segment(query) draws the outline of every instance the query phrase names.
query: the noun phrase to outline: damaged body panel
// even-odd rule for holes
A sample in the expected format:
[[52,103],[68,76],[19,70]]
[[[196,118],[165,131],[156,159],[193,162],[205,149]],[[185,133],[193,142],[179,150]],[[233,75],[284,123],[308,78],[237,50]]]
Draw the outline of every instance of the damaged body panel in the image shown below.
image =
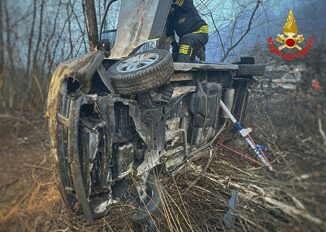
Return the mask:
[[236,118],[243,119],[248,98],[248,89],[253,81],[253,76],[262,74],[262,68],[254,65],[230,64],[174,63],[169,51],[157,49],[130,55],[132,51],[144,43],[157,38],[162,34],[167,15],[171,4],[171,0],[142,0],[130,1],[122,0],[121,9],[117,31],[117,39],[109,57],[107,51],[91,52],[83,56],[69,60],[59,65],[53,74],[48,95],[49,132],[51,141],[51,154],[56,158],[57,164],[56,170],[61,194],[66,205],[74,213],[82,212],[89,219],[101,218],[113,203],[127,203],[134,209],[132,219],[141,221],[151,213],[156,211],[160,201],[160,185],[155,170],[159,168],[173,174],[180,170],[188,158],[194,156],[213,144],[226,126],[225,117],[220,111],[220,99],[225,102]]
[[[114,92],[110,77],[110,73],[107,68],[109,60],[104,59],[104,55],[99,51],[66,62],[59,66],[53,76],[48,100],[49,124],[52,154],[57,157],[61,192],[65,201],[69,208],[74,209],[80,207],[87,218],[97,218],[103,216],[109,205],[125,200],[130,184],[135,177],[144,178],[157,166],[164,165],[169,172],[175,173],[184,163],[186,159],[209,145],[221,132],[225,125],[224,119],[220,114],[219,99],[229,102],[229,98],[236,99],[234,95],[237,84],[237,78],[250,81],[251,77],[241,78],[236,76],[238,66],[221,64],[208,65],[194,64],[174,64],[175,69],[170,84],[133,96],[123,96]],[[242,109],[243,99],[234,106],[232,100],[229,107]],[[229,92],[233,93],[231,97]]]

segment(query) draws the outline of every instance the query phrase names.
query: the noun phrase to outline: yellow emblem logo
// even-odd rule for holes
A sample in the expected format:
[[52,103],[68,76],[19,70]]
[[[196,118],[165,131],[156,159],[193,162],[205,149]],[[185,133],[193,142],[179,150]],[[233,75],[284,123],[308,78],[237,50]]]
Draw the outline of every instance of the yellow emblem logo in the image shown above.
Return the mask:
[[291,9],[288,14],[288,17],[285,24],[283,28],[283,34],[278,34],[276,39],[278,43],[284,44],[279,47],[279,50],[283,50],[285,48],[291,49],[295,48],[301,51],[302,47],[298,45],[303,42],[304,38],[303,34],[298,34],[298,29],[294,15]]
[[[297,58],[304,57],[309,51],[311,47],[313,42],[313,38],[311,36],[308,40],[305,47],[301,45],[305,40],[304,34],[298,34],[299,31],[297,25],[294,15],[293,11],[290,10],[286,21],[283,27],[283,34],[278,34],[276,40],[276,41],[282,45],[278,46],[275,45],[272,37],[268,38],[269,47],[271,52],[280,57],[286,60],[292,60]],[[297,52],[293,52],[294,49],[298,50]],[[282,51],[285,49],[285,52]]]

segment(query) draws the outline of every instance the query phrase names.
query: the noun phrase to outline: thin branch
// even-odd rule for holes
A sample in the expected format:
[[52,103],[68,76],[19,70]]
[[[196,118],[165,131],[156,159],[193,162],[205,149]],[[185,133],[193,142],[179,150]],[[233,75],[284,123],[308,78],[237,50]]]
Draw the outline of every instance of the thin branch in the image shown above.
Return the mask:
[[225,53],[225,48],[220,32],[217,26],[213,16],[212,12],[203,1],[204,0],[201,0],[202,5],[208,10],[209,14],[213,24],[215,30],[218,36],[223,52],[223,53],[225,57],[226,51]]
[[248,25],[246,30],[238,40],[238,41],[229,48],[226,53],[223,57],[221,61],[224,62],[225,60],[233,49],[237,47],[239,43],[243,40],[246,35],[250,32],[254,17],[258,9],[260,4],[261,4],[261,0],[258,0],[255,7],[249,20]]
[[324,145],[326,145],[326,136],[322,126],[322,122],[320,118],[318,118],[318,125],[319,131],[321,135],[324,140]]
[[219,31],[214,19],[213,18],[212,12],[210,10],[209,12],[210,16],[212,19],[212,21],[214,28],[215,29],[217,34],[220,41],[220,42],[223,52],[224,57],[226,54],[225,47],[221,36],[220,31]]
[[191,188],[197,184],[197,183],[205,173],[210,165],[212,160],[213,160],[214,156],[213,152],[211,151],[213,150],[209,150],[210,154],[209,154],[210,156],[206,164],[201,173],[187,188],[184,192],[184,193],[188,192]]

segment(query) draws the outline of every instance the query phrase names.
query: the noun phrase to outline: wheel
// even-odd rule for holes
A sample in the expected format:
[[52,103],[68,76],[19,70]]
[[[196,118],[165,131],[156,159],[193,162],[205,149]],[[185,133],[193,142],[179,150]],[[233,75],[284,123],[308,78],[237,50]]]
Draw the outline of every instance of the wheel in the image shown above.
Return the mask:
[[265,72],[265,67],[264,65],[246,64],[239,64],[239,70],[237,74],[237,76],[263,76]]
[[153,89],[162,85],[169,82],[170,78],[174,74],[173,60],[171,55],[169,51],[157,49],[150,51],[144,52],[132,55],[115,63],[108,71],[108,73],[112,81],[113,86],[117,92],[124,95],[128,95],[135,94],[147,91]]

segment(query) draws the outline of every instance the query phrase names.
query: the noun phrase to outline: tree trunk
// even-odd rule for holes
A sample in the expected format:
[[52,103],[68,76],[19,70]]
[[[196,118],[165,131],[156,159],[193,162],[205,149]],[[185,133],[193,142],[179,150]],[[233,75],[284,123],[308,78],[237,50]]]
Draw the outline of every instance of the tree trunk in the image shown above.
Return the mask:
[[96,47],[98,40],[98,33],[97,22],[95,6],[94,0],[85,0],[86,15],[87,19],[88,29],[88,33],[90,49],[93,51],[97,48]]
[[32,60],[31,56],[33,44],[34,33],[34,29],[36,17],[37,4],[36,0],[34,0],[33,3],[33,18],[31,26],[31,29],[28,40],[28,52],[27,57],[26,72],[25,76],[27,80],[29,79],[30,71],[31,60]]
[[33,58],[33,73],[35,70],[35,68],[39,68],[38,65],[38,56],[40,45],[42,40],[43,30],[43,20],[44,10],[45,0],[41,0],[40,6],[39,21],[39,26],[37,39],[36,46]]
[[[6,43],[7,51],[9,62],[10,67],[6,73],[10,78],[8,78],[8,87],[5,86],[5,88],[9,88],[8,89],[9,109],[12,109],[14,105],[15,96],[13,82],[13,77],[15,77],[14,55],[14,51],[12,43],[12,32],[10,22],[10,17],[7,2],[7,0],[5,0],[4,2],[3,0],[4,19],[5,17]],[[4,81],[7,82],[7,80]]]
[[4,68],[4,50],[3,33],[3,1],[0,1],[0,98],[3,94],[4,78],[3,70]]

